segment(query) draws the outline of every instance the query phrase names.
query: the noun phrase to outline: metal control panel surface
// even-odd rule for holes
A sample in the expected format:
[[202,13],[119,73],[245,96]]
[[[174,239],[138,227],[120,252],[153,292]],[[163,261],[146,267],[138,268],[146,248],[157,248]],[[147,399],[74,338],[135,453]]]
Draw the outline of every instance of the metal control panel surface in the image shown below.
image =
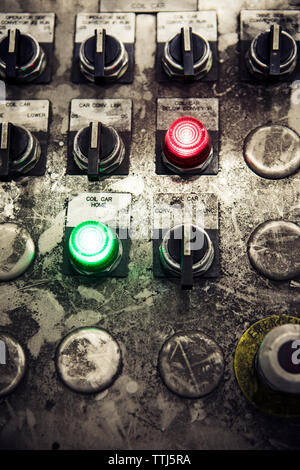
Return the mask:
[[[277,283],[258,274],[250,264],[247,253],[247,242],[255,228],[266,221],[280,219],[300,224],[300,173],[285,179],[273,181],[259,177],[246,165],[243,155],[244,140],[253,129],[271,122],[286,125],[300,133],[300,113],[299,84],[284,82],[270,86],[239,80],[239,26],[241,10],[248,9],[298,10],[300,3],[293,0],[255,0],[251,1],[199,0],[199,10],[216,10],[218,19],[219,82],[201,82],[186,86],[157,82],[155,70],[156,38],[156,13],[136,12],[136,31],[134,80],[132,84],[116,84],[99,88],[92,83],[76,84],[71,83],[71,71],[76,13],[99,13],[99,0],[57,1],[1,0],[1,12],[51,11],[56,14],[54,59],[52,82],[46,85],[6,86],[7,100],[50,100],[51,106],[46,175],[38,178],[28,177],[0,184],[0,222],[20,223],[31,235],[38,251],[30,271],[14,281],[0,283],[0,330],[16,338],[23,347],[27,358],[25,377],[14,393],[0,399],[0,449],[211,449],[266,449],[300,449],[299,421],[266,416],[246,401],[235,379],[233,359],[239,338],[255,322],[271,315],[299,316],[300,280]],[[196,284],[192,292],[183,292],[173,280],[153,278],[151,220],[155,195],[162,194],[214,194],[219,202],[219,221],[221,277]],[[120,279],[87,279],[63,275],[62,270],[65,203],[81,193],[132,193],[131,218],[132,234],[128,277]],[[132,138],[129,176],[110,176],[100,182],[89,182],[85,175],[66,175],[70,102],[75,99],[132,99]],[[158,175],[155,171],[155,142],[157,119],[157,99],[202,98],[219,100],[220,137],[218,174],[182,178],[177,175]],[[62,339],[75,328],[97,326],[106,330],[118,341],[123,356],[123,369],[111,388],[95,395],[76,394],[60,381],[55,369],[55,352]],[[178,397],[166,388],[157,371],[158,353],[167,339],[176,333],[199,330],[214,340],[224,353],[225,372],[217,389],[210,395],[194,400]],[[105,12],[110,2],[103,2]]]

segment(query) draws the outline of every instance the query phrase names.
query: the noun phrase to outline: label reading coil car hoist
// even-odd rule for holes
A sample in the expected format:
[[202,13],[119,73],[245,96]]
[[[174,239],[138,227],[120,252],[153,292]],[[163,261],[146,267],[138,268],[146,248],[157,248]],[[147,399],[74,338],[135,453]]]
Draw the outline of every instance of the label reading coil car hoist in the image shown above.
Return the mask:
[[87,220],[93,220],[101,222],[114,227],[116,225],[126,231],[129,229],[131,212],[131,194],[127,193],[83,193],[69,200],[66,218],[66,227],[73,227]]

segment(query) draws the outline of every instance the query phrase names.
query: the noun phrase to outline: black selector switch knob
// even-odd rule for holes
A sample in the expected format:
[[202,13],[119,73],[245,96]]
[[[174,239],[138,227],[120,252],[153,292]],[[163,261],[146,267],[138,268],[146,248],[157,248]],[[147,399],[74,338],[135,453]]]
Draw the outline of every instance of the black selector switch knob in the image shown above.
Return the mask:
[[199,80],[209,73],[208,72],[212,69],[213,60],[212,52],[208,41],[203,37],[193,32],[191,27],[181,28],[181,32],[177,34],[166,43],[162,60],[162,65],[164,70],[168,76],[177,80],[182,80],[188,82]]
[[192,290],[194,277],[200,276],[206,273],[212,265],[215,255],[214,246],[209,236],[205,230],[199,227],[189,224],[174,226],[165,236],[160,247],[160,260],[164,269],[171,274],[181,278],[181,285],[183,290]]
[[125,154],[125,147],[123,142],[117,131],[112,126],[106,126],[99,122],[91,122],[88,126],[81,129],[75,134],[73,149],[73,157],[78,167],[82,170],[87,172],[88,177],[91,181],[98,180],[102,173],[112,173],[123,161]]
[[297,44],[293,37],[288,33],[282,29],[281,25],[275,24],[271,26],[270,31],[259,34],[252,42],[249,51],[247,52],[246,59],[247,66],[251,74],[257,78],[262,79],[276,80],[284,78],[292,73],[295,69],[297,62],[297,54],[298,56]]
[[18,82],[29,82],[34,80],[42,74],[45,69],[47,61],[46,56],[43,50],[36,39],[31,35],[22,33],[17,29],[10,29],[7,34],[0,42],[0,77],[6,81]]
[[4,176],[21,174],[25,174],[34,168],[40,158],[41,152],[40,144],[36,137],[28,130],[24,127],[7,122],[2,122],[0,125],[0,176]]
[[107,34],[105,29],[97,29],[93,36],[82,42],[79,53],[80,67],[81,72],[88,80],[99,84],[109,81],[116,81],[124,75],[128,68],[129,60],[127,51],[123,43],[114,36]]

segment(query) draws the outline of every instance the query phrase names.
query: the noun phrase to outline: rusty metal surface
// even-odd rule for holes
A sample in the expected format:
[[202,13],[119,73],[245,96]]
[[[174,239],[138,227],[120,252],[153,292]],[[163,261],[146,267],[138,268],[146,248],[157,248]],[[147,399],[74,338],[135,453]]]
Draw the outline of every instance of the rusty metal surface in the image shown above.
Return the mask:
[[[1,0],[1,11],[56,11],[54,76],[50,85],[8,86],[8,99],[49,99],[52,103],[47,172],[43,178],[24,178],[20,181],[0,184],[0,222],[15,221],[23,224],[35,240],[38,251],[32,270],[16,281],[0,284],[0,329],[14,335],[24,347],[28,360],[27,374],[14,394],[0,400],[0,448],[52,449],[199,449],[300,449],[300,423],[264,415],[246,402],[235,380],[233,368],[233,357],[238,340],[252,323],[271,314],[299,315],[300,284],[296,282],[276,283],[262,277],[249,265],[246,242],[257,225],[273,218],[300,223],[299,199],[300,187],[299,173],[289,179],[270,181],[258,177],[244,164],[243,141],[251,130],[272,120],[300,132],[299,107],[296,90],[286,83],[269,87],[239,82],[238,59],[238,16],[242,8],[300,8],[300,3],[295,1],[265,0],[245,1],[201,0],[201,9],[217,9],[219,28],[220,80],[217,84],[202,83],[187,87],[157,83],[155,79],[155,14],[138,14],[134,83],[130,85],[114,85],[101,90],[92,84],[73,85],[70,80],[75,14],[82,11],[95,12],[99,8],[96,0],[59,1]],[[152,198],[155,193],[194,193],[213,192],[218,196],[220,205],[220,240],[222,275],[219,280],[209,280],[189,293],[181,292],[177,283],[153,279],[151,238],[133,241],[130,256],[130,272],[127,279],[85,280],[62,275],[64,207],[65,197],[80,192],[129,192],[133,193],[132,220],[138,226],[150,219]],[[68,114],[70,100],[76,98],[133,98],[133,136],[129,177],[113,177],[98,183],[90,183],[83,176],[66,176]],[[202,176],[183,180],[177,176],[156,176],[155,171],[155,138],[156,102],[156,98],[181,97],[219,98],[221,131],[220,170],[218,176]],[[176,331],[200,330],[217,341],[225,354],[225,375],[218,389],[211,395],[195,401],[175,397],[164,385],[157,372],[158,353],[165,340]],[[57,377],[54,360],[56,348],[64,336],[74,329],[86,326],[98,326],[110,332],[120,345],[124,362],[122,373],[110,389],[95,396],[86,397],[68,390]]]

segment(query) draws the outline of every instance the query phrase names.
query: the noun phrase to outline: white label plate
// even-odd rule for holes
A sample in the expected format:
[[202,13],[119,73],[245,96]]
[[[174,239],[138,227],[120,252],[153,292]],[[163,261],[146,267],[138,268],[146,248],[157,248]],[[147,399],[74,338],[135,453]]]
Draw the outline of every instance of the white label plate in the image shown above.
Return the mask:
[[40,131],[47,132],[48,128],[49,108],[49,100],[19,100],[17,101],[11,100],[0,101],[0,122],[8,121],[14,124],[23,126],[32,131]]
[[99,10],[103,12],[108,11],[112,11],[116,12],[120,11],[137,12],[153,13],[161,11],[190,11],[197,10],[197,0],[185,0],[184,2],[181,0],[159,0],[155,1],[149,0],[100,0]]
[[55,13],[49,13],[46,14],[42,13],[0,13],[0,40],[2,35],[6,35],[8,30],[12,28],[18,28],[21,32],[30,34],[36,38],[38,42],[45,43],[52,43],[54,38]]
[[175,120],[181,117],[190,116],[199,119],[209,131],[219,131],[219,100],[216,98],[207,98],[171,99],[165,98],[167,99],[158,99],[157,114],[157,130],[167,130]]
[[119,40],[124,43],[134,43],[135,39],[135,13],[98,13],[93,14],[85,13],[79,13],[76,18],[76,26],[75,43],[81,43],[93,35],[95,28],[100,27],[105,28],[108,34],[113,34],[118,37]]
[[202,11],[200,12],[191,12],[169,13],[158,13],[157,18],[157,42],[162,43],[166,42],[176,34],[180,32],[180,28],[186,26],[192,27],[193,31],[204,37],[209,41],[217,41],[217,15],[215,11]]
[[129,99],[105,99],[101,100],[85,99],[74,99],[71,103],[70,126],[70,131],[77,131],[92,121],[99,121],[106,125],[110,125],[120,131],[131,131],[132,101]]
[[286,24],[288,31],[293,34],[295,40],[300,41],[300,12],[296,10],[243,10],[241,13],[241,40],[251,40],[260,33],[268,30],[272,24],[282,22]]
[[216,195],[208,193],[206,194],[199,194],[195,193],[191,194],[163,194],[156,194],[154,200],[153,225],[154,230],[163,229],[169,229],[175,225],[179,225],[183,223],[192,223],[210,230],[219,228],[218,215],[218,200]]
[[66,223],[66,227],[74,227],[85,221],[92,220],[98,221],[106,224],[113,228],[120,228],[126,230],[130,228],[131,206],[131,193],[83,193],[68,201],[68,205]]

